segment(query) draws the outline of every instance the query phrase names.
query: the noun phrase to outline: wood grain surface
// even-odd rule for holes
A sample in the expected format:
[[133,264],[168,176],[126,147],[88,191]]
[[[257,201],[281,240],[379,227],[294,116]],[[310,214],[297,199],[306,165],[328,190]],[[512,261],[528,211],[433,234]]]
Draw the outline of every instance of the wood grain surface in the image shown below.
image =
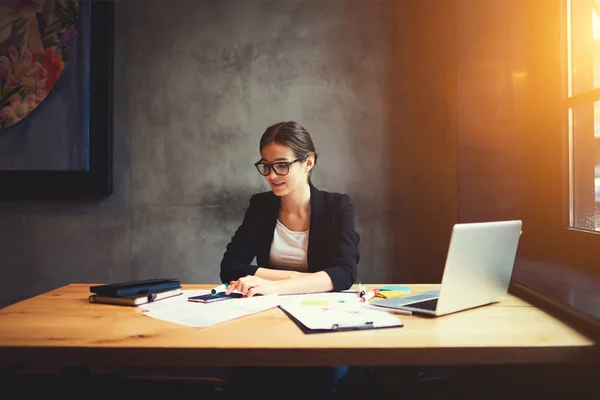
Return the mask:
[[[438,365],[552,363],[584,363],[598,356],[597,346],[592,340],[554,317],[514,296],[508,295],[501,302],[437,318],[399,315],[405,327],[399,328],[306,335],[278,308],[206,328],[190,328],[144,316],[142,310],[138,308],[88,303],[88,296],[91,283],[68,285],[7,307],[0,310],[0,365],[45,366],[163,366],[168,367],[191,366],[294,365],[362,365],[381,366],[404,365]],[[410,285],[414,292],[434,289],[439,285]],[[216,285],[183,285],[184,289],[207,289]]]

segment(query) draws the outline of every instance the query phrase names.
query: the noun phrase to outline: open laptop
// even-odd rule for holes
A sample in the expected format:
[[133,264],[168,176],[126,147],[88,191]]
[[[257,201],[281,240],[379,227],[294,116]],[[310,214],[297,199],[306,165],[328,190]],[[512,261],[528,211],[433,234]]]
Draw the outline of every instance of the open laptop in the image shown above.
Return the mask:
[[453,228],[442,281],[440,289],[402,297],[371,301],[370,304],[383,307],[407,310],[417,313],[439,316],[491,303],[499,300],[507,294],[521,231],[522,220],[510,221],[486,222],[456,224]]

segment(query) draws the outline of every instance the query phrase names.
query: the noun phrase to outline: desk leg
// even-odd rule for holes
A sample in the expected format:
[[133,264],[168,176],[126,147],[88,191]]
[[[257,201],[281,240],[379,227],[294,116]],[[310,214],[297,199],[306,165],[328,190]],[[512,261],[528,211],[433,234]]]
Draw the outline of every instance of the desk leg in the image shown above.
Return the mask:
[[91,375],[87,366],[73,366],[69,367],[61,367],[60,382],[58,389],[58,398],[68,400],[92,399],[95,398],[91,384]]

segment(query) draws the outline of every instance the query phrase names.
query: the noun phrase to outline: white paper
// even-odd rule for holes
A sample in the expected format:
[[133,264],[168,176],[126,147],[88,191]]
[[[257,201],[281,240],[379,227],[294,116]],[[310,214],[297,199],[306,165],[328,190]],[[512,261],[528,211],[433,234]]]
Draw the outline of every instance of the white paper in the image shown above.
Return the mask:
[[279,304],[279,300],[277,296],[260,296],[248,298],[233,299],[210,303],[203,303],[189,302],[186,295],[183,302],[174,302],[159,308],[154,307],[145,313],[147,316],[170,322],[193,327],[205,327],[210,326],[277,307]]
[[307,297],[301,300],[286,302],[279,306],[292,315],[309,329],[333,329],[336,324],[339,329],[347,328],[366,327],[380,328],[383,327],[402,326],[401,321],[395,316],[384,311],[374,310],[365,306],[358,301],[353,301],[341,302],[338,300],[330,300],[328,304],[321,304],[319,300],[311,297]]
[[139,308],[148,311],[156,311],[167,310],[171,308],[177,304],[185,304],[189,303],[187,298],[191,297],[210,293],[210,290],[183,290],[181,295],[168,298],[157,301],[144,304],[139,306]]
[[332,292],[326,292],[322,293],[303,294],[293,295],[281,295],[279,296],[281,304],[285,304],[296,303],[300,302],[304,300],[325,301],[332,303],[342,302],[355,303],[360,303],[360,299],[356,293]]
[[347,293],[333,292],[279,296],[271,295],[227,300],[211,303],[200,303],[187,301],[189,297],[208,294],[210,290],[184,290],[181,295],[142,305],[139,308],[144,310],[147,316],[169,322],[192,327],[207,327],[270,309],[281,305],[289,312],[312,329],[331,329],[332,324],[347,325],[354,325],[372,322],[375,327],[387,326],[400,324],[398,318],[386,312],[370,309],[361,303],[356,293]]

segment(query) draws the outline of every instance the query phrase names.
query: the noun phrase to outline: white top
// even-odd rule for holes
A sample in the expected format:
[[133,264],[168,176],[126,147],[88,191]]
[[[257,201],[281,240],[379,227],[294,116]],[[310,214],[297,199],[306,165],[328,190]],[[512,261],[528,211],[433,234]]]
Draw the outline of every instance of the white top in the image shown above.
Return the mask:
[[272,267],[283,269],[290,269],[302,272],[308,271],[307,257],[307,253],[309,234],[309,230],[299,232],[290,230],[278,220],[277,220],[270,252],[270,263]]

